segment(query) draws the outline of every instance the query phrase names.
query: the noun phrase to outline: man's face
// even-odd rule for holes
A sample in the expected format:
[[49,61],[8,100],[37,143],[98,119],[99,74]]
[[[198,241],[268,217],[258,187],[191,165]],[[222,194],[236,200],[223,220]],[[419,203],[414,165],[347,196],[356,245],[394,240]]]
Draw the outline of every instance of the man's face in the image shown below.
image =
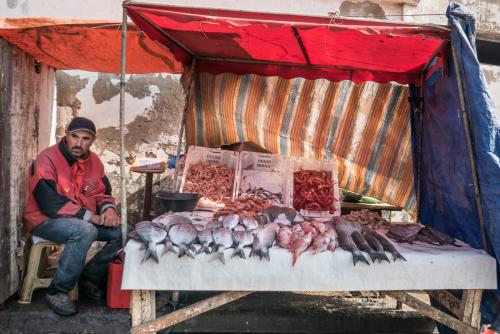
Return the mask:
[[79,131],[75,131],[70,133],[66,132],[66,145],[70,153],[77,159],[86,156],[88,152],[90,147],[95,140],[95,136],[88,132],[83,130]]

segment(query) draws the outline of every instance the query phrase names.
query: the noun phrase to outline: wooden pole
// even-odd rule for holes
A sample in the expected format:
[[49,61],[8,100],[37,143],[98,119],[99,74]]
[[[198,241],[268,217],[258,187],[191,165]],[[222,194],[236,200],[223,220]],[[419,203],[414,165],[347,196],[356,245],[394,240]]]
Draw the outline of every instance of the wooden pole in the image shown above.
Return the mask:
[[123,7],[122,29],[121,62],[120,91],[119,127],[120,137],[120,185],[121,207],[122,238],[123,245],[126,245],[127,235],[127,180],[125,168],[125,121],[124,117],[125,109],[125,97],[126,75],[125,77],[126,69],[126,48],[127,26],[127,12],[125,7]]
[[462,117],[467,140],[468,151],[470,166],[471,164],[473,182],[474,186],[476,204],[478,212],[478,216],[482,237],[484,250],[489,251],[489,246],[487,240],[486,229],[484,223],[483,211],[482,209],[480,188],[479,184],[474,145],[471,132],[469,116],[467,110],[467,105],[464,94],[466,87],[464,87],[460,72],[461,66],[460,58],[456,55],[456,51],[452,46],[452,53],[456,71],[458,88]]
[[189,74],[186,94],[184,107],[182,115],[178,144],[177,148],[176,161],[174,176],[174,191],[178,192],[180,187],[180,183],[178,183],[179,164],[181,147],[182,145],[182,139],[184,134],[186,114],[188,109],[191,96],[194,89],[194,73],[196,65],[196,58],[193,58],[190,69]]
[[137,326],[132,327],[131,332],[132,334],[143,333],[153,333],[162,329],[170,327],[191,318],[208,311],[246,296],[251,294],[254,292],[240,291],[235,291],[233,292],[225,292],[198,302],[174,312],[163,316],[155,320],[148,321]]
[[[132,325],[132,329],[136,326],[138,326],[144,323],[156,319],[156,309],[155,290],[133,290],[131,296],[131,307],[130,309]],[[145,331],[143,333],[154,333],[157,331]]]

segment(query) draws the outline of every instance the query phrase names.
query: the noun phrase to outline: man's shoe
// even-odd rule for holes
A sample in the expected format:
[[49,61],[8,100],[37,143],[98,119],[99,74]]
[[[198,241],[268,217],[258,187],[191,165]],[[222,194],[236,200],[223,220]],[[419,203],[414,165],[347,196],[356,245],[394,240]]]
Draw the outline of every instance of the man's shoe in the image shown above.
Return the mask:
[[87,280],[83,280],[79,282],[79,287],[81,292],[89,299],[95,301],[100,301],[104,298],[104,294],[102,290],[96,285],[92,282]]
[[55,313],[64,316],[68,316],[76,314],[77,310],[75,304],[70,300],[69,295],[65,293],[60,292],[52,295],[46,293],[46,300],[49,305]]

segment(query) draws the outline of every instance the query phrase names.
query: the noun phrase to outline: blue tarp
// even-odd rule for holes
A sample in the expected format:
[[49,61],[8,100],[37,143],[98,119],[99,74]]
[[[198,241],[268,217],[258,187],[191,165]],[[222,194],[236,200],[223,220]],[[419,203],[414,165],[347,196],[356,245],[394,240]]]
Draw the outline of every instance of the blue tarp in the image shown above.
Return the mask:
[[[497,271],[500,254],[500,117],[496,112],[486,86],[486,82],[480,67],[475,48],[475,20],[471,13],[457,4],[451,3],[448,8],[447,14],[451,31],[451,41],[452,49],[447,60],[449,72],[444,75],[442,70],[435,73],[424,82],[423,92],[424,104],[424,113],[418,113],[413,107],[412,116],[412,142],[415,160],[413,164],[418,165],[417,149],[420,138],[420,117],[423,117],[422,152],[420,185],[421,193],[420,219],[422,223],[436,228],[468,243],[475,248],[483,248],[483,244],[471,163],[463,114],[464,108],[468,116],[473,145],[472,153],[476,162],[480,193],[480,198],[490,254],[497,259]],[[485,293],[483,315],[485,321],[491,323],[498,314],[494,307],[495,303],[500,301],[500,293]],[[419,87],[409,87],[414,101],[419,95]],[[463,91],[464,106],[461,102],[460,91]],[[457,61],[452,58],[454,53]]]

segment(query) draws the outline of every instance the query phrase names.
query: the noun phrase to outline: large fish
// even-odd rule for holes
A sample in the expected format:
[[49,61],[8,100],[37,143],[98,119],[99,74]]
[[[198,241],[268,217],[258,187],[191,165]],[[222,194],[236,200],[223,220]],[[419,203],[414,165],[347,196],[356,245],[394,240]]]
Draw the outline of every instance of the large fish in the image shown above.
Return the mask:
[[328,245],[327,248],[330,251],[335,251],[335,249],[339,246],[338,235],[335,229],[332,225],[328,225],[328,226],[324,234],[330,239],[328,240],[330,240]]
[[158,225],[149,221],[143,221],[135,224],[135,230],[137,234],[146,246],[145,254],[141,262],[141,263],[145,261],[151,257],[155,262],[159,263],[158,255],[156,249],[156,245],[162,242],[167,236],[167,232],[162,228],[158,227]]
[[[377,238],[375,234],[377,233],[367,228],[364,228],[362,232],[363,235],[370,246],[375,252],[376,253],[376,257],[375,257],[379,262],[384,261],[390,262],[390,261],[386,254],[385,254],[383,246]],[[372,260],[374,261],[373,257]]]
[[405,261],[407,260],[399,253],[391,242],[383,236],[375,232],[374,234],[377,239],[381,244],[382,245],[384,250],[392,254],[393,256],[393,261],[396,261],[397,259],[401,259]]
[[258,228],[259,225],[256,219],[250,217],[244,216],[242,219],[242,223],[248,231]]
[[322,234],[318,234],[314,240],[312,242],[310,248],[312,252],[313,256],[320,253],[328,249],[328,246],[330,242],[330,238],[327,236]]
[[307,250],[308,247],[310,246],[313,239],[313,234],[311,230],[304,235],[300,238],[293,241],[292,258],[292,266],[294,266],[300,255]]
[[179,247],[179,251],[178,256],[179,258],[185,255],[194,259],[194,256],[190,249],[193,243],[196,239],[198,233],[196,229],[190,224],[178,224],[172,226],[169,231],[169,237],[173,244]]
[[283,248],[287,249],[291,251],[292,249],[293,242],[294,238],[292,230],[288,226],[284,226],[283,228],[282,226],[278,232],[277,238],[278,240],[278,245]]
[[245,259],[246,257],[244,251],[244,247],[247,247],[252,245],[253,244],[254,236],[251,231],[233,231],[233,238],[234,242],[236,245],[235,251],[233,253],[231,257],[239,256],[241,258]]
[[273,245],[280,227],[278,224],[272,223],[263,226],[256,230],[255,239],[259,242],[254,242],[252,246],[252,250],[249,256],[259,255],[260,259],[264,258],[270,261],[269,250]]
[[184,216],[176,214],[172,214],[168,215],[164,215],[159,217],[152,221],[155,223],[161,224],[167,232],[174,226],[176,225],[183,224],[193,224],[193,222],[188,218]]
[[211,254],[210,246],[213,242],[213,229],[209,228],[206,229],[198,232],[197,236],[197,240],[201,243],[201,248],[195,253],[198,254],[204,252],[207,254]]
[[239,223],[240,217],[238,214],[229,214],[231,215],[224,216],[222,220],[223,226],[224,228],[233,229]]
[[423,227],[418,224],[412,223],[410,224],[391,224],[388,232],[387,236],[397,242],[404,242],[411,243],[416,240],[418,234]]
[[351,235],[353,231],[358,230],[359,232],[358,226],[356,226],[352,223],[345,220],[337,216],[335,226],[338,236],[339,243],[340,247],[352,253],[353,257],[353,262],[355,266],[357,262],[363,262],[369,265],[370,264],[363,254],[358,248],[356,244],[352,238]]
[[266,218],[267,223],[271,223],[281,215],[285,215],[286,219],[292,223],[299,223],[304,221],[303,217],[293,208],[274,206],[268,208],[261,211],[260,214]]
[[213,230],[213,236],[216,254],[215,253],[215,258],[219,260],[224,264],[225,264],[224,250],[232,247],[234,243],[231,230],[227,228],[217,228]]

